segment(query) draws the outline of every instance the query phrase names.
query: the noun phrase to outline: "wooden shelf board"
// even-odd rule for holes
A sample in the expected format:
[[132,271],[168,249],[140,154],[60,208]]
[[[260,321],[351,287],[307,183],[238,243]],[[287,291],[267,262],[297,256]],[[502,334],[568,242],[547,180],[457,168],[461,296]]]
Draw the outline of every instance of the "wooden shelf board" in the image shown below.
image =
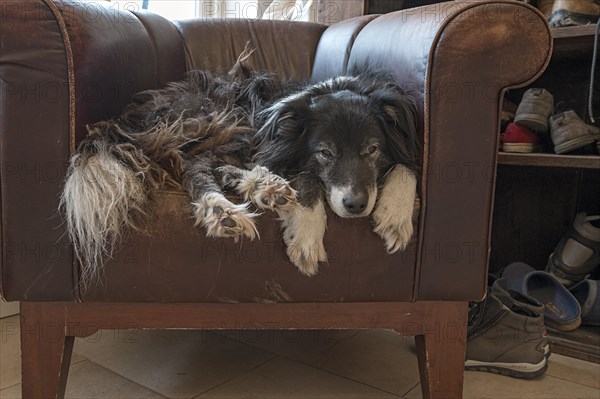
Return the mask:
[[600,327],[580,327],[576,330],[567,332],[548,329],[548,340],[550,344],[552,353],[562,354],[566,356],[573,357],[596,363],[600,363]]
[[554,47],[553,58],[561,58],[567,56],[571,57],[574,56],[591,56],[592,52],[596,27],[596,23],[591,25],[555,28],[551,29],[554,42]]
[[577,155],[560,155],[544,153],[511,153],[499,152],[498,163],[504,165],[538,166],[543,167],[558,167],[577,168],[600,169],[600,156],[592,155],[587,156]]
[[553,38],[556,39],[570,38],[574,37],[587,36],[594,36],[596,27],[596,24],[590,24],[590,25],[553,28],[551,29]]

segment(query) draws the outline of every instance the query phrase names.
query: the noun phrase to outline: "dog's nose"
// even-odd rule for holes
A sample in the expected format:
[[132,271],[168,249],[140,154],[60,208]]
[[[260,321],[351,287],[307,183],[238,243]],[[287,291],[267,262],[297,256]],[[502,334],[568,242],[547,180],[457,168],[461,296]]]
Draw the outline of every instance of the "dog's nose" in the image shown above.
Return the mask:
[[343,200],[343,204],[346,210],[354,214],[358,214],[362,213],[365,209],[367,205],[368,201],[368,195],[363,192],[359,192],[361,193],[352,194],[344,196]]

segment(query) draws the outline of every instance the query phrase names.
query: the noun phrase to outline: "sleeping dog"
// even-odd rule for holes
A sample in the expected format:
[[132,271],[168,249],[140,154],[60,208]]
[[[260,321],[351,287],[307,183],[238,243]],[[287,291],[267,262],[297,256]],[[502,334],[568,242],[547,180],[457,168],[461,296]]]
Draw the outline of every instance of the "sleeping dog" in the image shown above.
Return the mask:
[[[187,190],[191,199],[191,208],[197,224],[205,228],[208,236],[253,239],[258,235],[251,207],[276,211],[280,218],[288,256],[301,273],[310,276],[317,272],[319,263],[327,261],[323,240],[326,227],[325,202],[339,217],[348,218],[372,216],[376,232],[382,237],[389,253],[404,249],[413,233],[412,216],[416,191],[419,151],[416,129],[416,109],[413,101],[386,73],[363,71],[313,84],[285,84],[248,68],[245,53],[226,75],[193,70],[184,81],[172,83],[166,88],[138,93],[120,117],[88,126],[89,134],[72,157],[61,201],[69,233],[82,268],[82,280],[88,281],[98,275],[104,257],[109,256],[127,229],[143,230],[149,210],[149,199],[156,190],[173,188]],[[224,195],[232,192],[245,199],[243,204],[235,204]]]

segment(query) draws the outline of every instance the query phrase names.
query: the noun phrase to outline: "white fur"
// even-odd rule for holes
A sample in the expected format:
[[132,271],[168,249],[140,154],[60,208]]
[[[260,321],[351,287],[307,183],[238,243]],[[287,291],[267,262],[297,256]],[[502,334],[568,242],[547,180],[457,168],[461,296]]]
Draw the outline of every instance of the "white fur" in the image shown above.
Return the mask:
[[375,205],[377,197],[377,187],[370,188],[368,193],[369,197],[367,205],[364,211],[359,214],[348,212],[343,203],[343,198],[347,195],[352,195],[352,186],[333,186],[331,189],[327,197],[327,201],[332,210],[339,216],[345,218],[355,218],[368,216],[372,211]]
[[105,143],[100,141],[96,145],[97,153],[83,160],[76,154],[72,159],[61,198],[61,208],[65,214],[68,232],[74,247],[75,255],[81,266],[81,282],[85,286],[98,278],[104,257],[111,257],[115,247],[121,240],[124,227],[138,229],[137,218],[144,213],[143,208],[147,197],[142,179],[111,155]]
[[240,236],[246,236],[252,240],[259,235],[253,220],[257,215],[248,211],[248,204],[237,205],[232,203],[219,193],[209,193],[202,196],[200,201],[191,203],[194,207],[194,213],[196,217],[196,225],[202,224],[207,230],[207,236],[214,237],[233,237],[237,243]]
[[296,204],[297,198],[297,193],[289,184],[286,180],[279,176],[270,172],[266,167],[256,166],[251,170],[247,171],[236,187],[238,194],[242,195],[246,201],[251,201],[259,207],[263,209],[271,209],[271,210],[288,208]]
[[412,171],[402,165],[398,164],[394,168],[388,175],[385,180],[373,217],[376,225],[374,231],[384,239],[388,252],[392,253],[405,249],[413,233],[412,217],[416,195],[416,177]]
[[300,272],[308,276],[314,275],[318,272],[319,262],[327,262],[327,256],[323,242],[327,220],[323,202],[319,200],[313,208],[303,207],[298,205],[287,211],[280,212],[282,223],[284,230],[283,235],[284,241],[287,246],[287,253],[292,263],[297,266]]

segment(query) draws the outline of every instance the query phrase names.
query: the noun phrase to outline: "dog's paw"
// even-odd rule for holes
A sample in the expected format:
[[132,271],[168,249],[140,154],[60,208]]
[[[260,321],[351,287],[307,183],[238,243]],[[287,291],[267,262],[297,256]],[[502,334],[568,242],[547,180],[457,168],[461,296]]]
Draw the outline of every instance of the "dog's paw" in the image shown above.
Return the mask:
[[322,237],[304,237],[301,235],[296,236],[292,233],[284,232],[284,241],[287,247],[287,254],[291,261],[299,270],[303,274],[310,277],[314,275],[318,272],[319,262],[327,262],[327,255],[323,244]]
[[402,165],[398,164],[391,170],[386,179],[373,215],[375,226],[374,232],[381,236],[385,242],[386,247],[389,253],[393,253],[405,249],[409,242],[413,234],[413,226],[412,219],[416,194],[416,177],[412,171]]
[[257,215],[248,211],[247,205],[237,205],[232,203],[220,194],[216,193],[211,193],[203,196],[201,201],[193,203],[196,220],[195,225],[203,225],[207,231],[207,236],[214,237],[233,237],[236,241],[243,236],[253,239],[259,235],[255,224],[253,220]]
[[299,270],[303,274],[307,276],[313,276],[318,272],[319,262],[327,262],[327,256],[323,242],[326,226],[326,215],[322,202],[320,202],[313,208],[306,208],[298,206],[289,211],[282,214],[282,225],[284,229],[283,235],[284,241],[287,247],[287,254],[291,261]]
[[267,168],[256,166],[252,170],[245,172],[237,187],[238,193],[242,195],[247,201],[251,201],[259,207],[263,209],[278,210],[285,210],[297,204],[297,193],[289,184],[286,180],[279,176],[270,172]]
[[412,212],[403,212],[397,209],[382,207],[378,207],[373,214],[373,218],[375,222],[375,227],[374,232],[378,234],[384,240],[388,253],[394,253],[405,249],[411,238],[413,233]]

